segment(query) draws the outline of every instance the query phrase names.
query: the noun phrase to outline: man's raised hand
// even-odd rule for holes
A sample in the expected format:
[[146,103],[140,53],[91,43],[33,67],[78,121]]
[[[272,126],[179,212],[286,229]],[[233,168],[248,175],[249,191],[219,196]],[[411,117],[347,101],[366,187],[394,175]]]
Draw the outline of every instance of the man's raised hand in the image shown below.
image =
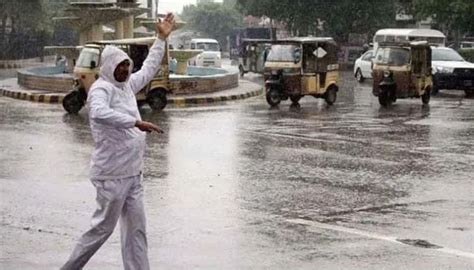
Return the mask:
[[158,21],[155,26],[155,29],[160,39],[166,39],[173,30],[175,27],[175,21],[174,16],[172,13],[168,13],[165,17],[164,19]]

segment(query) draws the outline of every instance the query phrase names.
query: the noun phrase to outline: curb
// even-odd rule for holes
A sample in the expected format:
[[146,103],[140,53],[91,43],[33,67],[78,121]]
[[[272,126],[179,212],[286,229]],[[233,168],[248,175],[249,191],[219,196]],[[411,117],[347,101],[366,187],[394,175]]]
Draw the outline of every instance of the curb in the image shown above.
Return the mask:
[[[207,96],[199,97],[171,97],[167,100],[169,105],[173,105],[177,107],[185,107],[189,105],[201,105],[245,99],[252,97],[258,96],[263,94],[263,88],[259,88],[258,90],[251,91],[241,94],[237,94],[225,96],[205,97]],[[0,88],[0,96],[4,96],[16,99],[25,100],[35,102],[53,104],[61,104],[63,99],[66,94],[50,93],[33,93],[30,91],[13,91]]]
[[16,99],[25,100],[29,101],[42,103],[57,104],[62,103],[63,97],[64,99],[65,94],[59,94],[49,93],[42,94],[44,93],[32,93],[29,91],[13,91],[0,88],[0,95]]
[[246,99],[252,97],[259,96],[263,94],[263,88],[254,91],[250,91],[244,94],[238,94],[225,96],[205,97],[172,97],[168,100],[168,104],[173,105],[177,107],[185,107],[188,105],[200,105],[216,103],[232,101]]

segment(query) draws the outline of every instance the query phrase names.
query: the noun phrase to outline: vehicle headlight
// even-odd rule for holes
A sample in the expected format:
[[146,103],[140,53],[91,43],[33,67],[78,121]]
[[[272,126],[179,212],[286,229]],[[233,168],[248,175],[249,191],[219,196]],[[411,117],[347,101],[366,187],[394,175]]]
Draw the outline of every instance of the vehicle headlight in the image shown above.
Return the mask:
[[384,71],[383,73],[383,77],[386,78],[387,78],[391,77],[392,73],[391,71]]
[[435,70],[436,72],[441,73],[453,73],[454,69],[455,68],[443,67],[436,67]]

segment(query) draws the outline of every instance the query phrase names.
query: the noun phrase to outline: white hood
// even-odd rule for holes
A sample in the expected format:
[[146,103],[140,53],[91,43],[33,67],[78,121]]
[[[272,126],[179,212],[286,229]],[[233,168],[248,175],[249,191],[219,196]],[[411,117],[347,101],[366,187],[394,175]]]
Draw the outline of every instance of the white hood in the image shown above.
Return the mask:
[[[122,88],[127,82],[132,72],[133,68],[133,62],[127,54],[123,51],[115,46],[107,45],[104,49],[101,56],[100,77],[104,80],[113,84],[117,87]],[[114,72],[118,65],[125,60],[129,60],[130,62],[129,75],[126,81],[122,82],[117,82],[114,76]]]
[[126,82],[120,83],[116,81],[113,74],[118,64],[128,59],[131,63],[130,70],[132,70],[133,64],[128,56],[123,51],[116,47],[110,46],[105,47],[101,55],[100,78],[94,82],[88,94],[87,105],[89,112],[89,121],[95,145],[95,149],[91,161],[91,178],[100,180],[111,179],[120,179],[140,175],[142,169],[142,161],[145,148],[145,133],[135,127],[136,120],[141,120],[135,95],[151,81],[161,66],[161,62],[166,51],[165,47],[166,42],[156,38],[154,44],[150,47],[148,55],[140,70],[130,75]]

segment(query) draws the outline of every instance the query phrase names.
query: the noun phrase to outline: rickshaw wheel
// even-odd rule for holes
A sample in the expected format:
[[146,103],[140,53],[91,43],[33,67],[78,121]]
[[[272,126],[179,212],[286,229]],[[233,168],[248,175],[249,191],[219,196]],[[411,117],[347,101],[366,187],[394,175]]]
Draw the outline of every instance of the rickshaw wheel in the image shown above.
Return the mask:
[[84,106],[85,102],[83,98],[81,97],[81,93],[77,90],[71,92],[65,96],[62,102],[63,107],[68,113],[73,114],[77,114],[81,109]]
[[467,98],[469,98],[474,97],[474,90],[465,90],[465,94]]
[[324,98],[327,104],[329,105],[333,105],[335,103],[337,96],[337,88],[332,85],[326,90],[326,93],[324,94]]
[[239,65],[239,71],[240,77],[244,77],[245,73],[244,69],[242,65]]
[[423,105],[424,104],[428,104],[430,101],[431,91],[430,89],[426,89],[424,94],[421,97]]
[[140,108],[147,103],[146,102],[145,100],[137,100],[137,104],[138,108]]
[[391,100],[391,103],[395,103],[397,100],[396,94],[392,92],[390,96]]
[[291,99],[292,103],[297,104],[302,97],[303,96],[297,95],[292,95],[294,96],[290,96],[290,101]]
[[272,106],[276,106],[281,102],[281,98],[279,93],[277,89],[271,88],[267,91],[266,95],[266,99],[268,104]]
[[381,91],[378,96],[378,99],[381,106],[385,107],[389,106],[392,102],[389,91]]
[[147,95],[146,100],[151,109],[155,111],[159,111],[163,110],[166,106],[167,105],[166,90],[162,88],[158,88],[150,91]]
[[364,82],[365,78],[364,78],[360,69],[357,69],[356,73],[356,77],[357,81],[361,83]]

